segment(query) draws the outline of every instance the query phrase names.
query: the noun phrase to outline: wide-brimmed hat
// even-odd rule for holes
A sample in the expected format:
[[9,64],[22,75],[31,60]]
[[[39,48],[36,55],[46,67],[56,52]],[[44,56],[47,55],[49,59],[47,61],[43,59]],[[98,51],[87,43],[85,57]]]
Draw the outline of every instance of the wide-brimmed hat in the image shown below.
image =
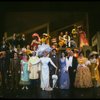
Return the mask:
[[38,38],[38,41],[40,41],[40,38],[38,33],[33,33],[32,36],[33,38],[36,37]]
[[43,33],[43,36],[48,36],[48,34],[47,33]]
[[83,27],[80,25],[76,27],[78,28],[78,29]]
[[32,37],[36,37],[34,36],[38,37],[39,36],[38,33],[34,33],[33,32]]
[[94,55],[98,55],[98,52],[94,51],[92,51],[89,56],[90,56],[90,57]]

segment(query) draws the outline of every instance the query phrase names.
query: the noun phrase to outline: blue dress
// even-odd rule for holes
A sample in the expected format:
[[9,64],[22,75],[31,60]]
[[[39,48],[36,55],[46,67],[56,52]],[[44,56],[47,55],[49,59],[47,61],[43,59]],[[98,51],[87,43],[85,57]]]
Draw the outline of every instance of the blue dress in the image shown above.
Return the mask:
[[70,82],[69,77],[69,72],[64,70],[66,69],[66,59],[63,60],[61,57],[60,62],[60,76],[59,83],[60,89],[69,89]]
[[21,73],[21,77],[20,84],[25,85],[29,85],[30,84],[29,81],[29,77],[28,66],[28,62],[26,62],[23,60],[21,60],[21,69],[22,69]]

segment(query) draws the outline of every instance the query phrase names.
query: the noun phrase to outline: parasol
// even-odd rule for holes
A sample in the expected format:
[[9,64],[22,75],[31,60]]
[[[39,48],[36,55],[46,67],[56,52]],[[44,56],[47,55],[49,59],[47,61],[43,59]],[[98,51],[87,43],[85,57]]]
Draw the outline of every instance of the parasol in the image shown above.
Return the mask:
[[55,74],[52,75],[53,85],[52,89],[53,88],[56,86],[56,85],[58,78],[57,74],[56,76],[57,71],[56,69]]

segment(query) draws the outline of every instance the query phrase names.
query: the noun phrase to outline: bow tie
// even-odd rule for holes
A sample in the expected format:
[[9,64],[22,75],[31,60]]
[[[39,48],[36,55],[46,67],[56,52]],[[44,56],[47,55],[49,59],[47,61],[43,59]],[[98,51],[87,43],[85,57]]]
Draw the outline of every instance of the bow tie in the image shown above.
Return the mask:
[[54,55],[53,57],[55,58],[57,56]]

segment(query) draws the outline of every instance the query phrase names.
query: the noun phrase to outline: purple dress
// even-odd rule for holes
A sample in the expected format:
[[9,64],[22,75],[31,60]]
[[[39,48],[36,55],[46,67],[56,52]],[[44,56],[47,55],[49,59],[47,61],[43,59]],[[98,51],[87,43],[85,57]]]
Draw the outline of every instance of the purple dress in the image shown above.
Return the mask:
[[70,83],[69,76],[69,72],[64,70],[66,69],[66,59],[63,60],[61,57],[60,62],[60,76],[59,83],[60,89],[69,89]]

